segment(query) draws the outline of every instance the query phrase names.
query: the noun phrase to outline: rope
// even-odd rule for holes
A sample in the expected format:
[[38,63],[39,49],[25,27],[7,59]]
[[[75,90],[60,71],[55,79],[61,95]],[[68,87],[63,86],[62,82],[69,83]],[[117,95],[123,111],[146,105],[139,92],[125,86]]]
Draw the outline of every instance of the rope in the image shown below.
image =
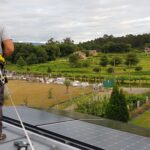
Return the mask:
[[32,142],[29,136],[27,131],[26,130],[22,120],[18,112],[14,102],[11,95],[7,85],[5,85],[7,92],[10,98],[12,104],[14,108],[18,118],[21,124],[23,130],[25,134],[30,146],[32,150],[35,150],[33,146]]

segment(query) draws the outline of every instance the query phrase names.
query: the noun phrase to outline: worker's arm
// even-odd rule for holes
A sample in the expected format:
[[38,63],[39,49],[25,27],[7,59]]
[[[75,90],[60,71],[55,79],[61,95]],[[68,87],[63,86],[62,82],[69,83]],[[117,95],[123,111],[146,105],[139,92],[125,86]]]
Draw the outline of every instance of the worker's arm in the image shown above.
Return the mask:
[[8,40],[3,40],[4,51],[4,55],[7,56],[13,55],[12,54],[14,51],[14,45],[12,40],[10,39],[6,39]]
[[2,38],[3,52],[6,57],[11,55],[13,53],[14,49],[14,45],[12,39],[9,35],[6,28],[4,27],[3,26],[2,34]]

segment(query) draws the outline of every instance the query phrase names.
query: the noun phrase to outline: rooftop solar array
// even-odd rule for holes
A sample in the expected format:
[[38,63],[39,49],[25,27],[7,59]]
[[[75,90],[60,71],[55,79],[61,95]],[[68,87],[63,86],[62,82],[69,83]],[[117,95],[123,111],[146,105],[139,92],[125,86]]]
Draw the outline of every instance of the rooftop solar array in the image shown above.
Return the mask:
[[[65,117],[58,115],[57,115],[43,111],[30,108],[24,107],[17,107],[17,112],[18,110],[19,114],[24,122],[27,123],[31,124],[32,125],[36,125],[34,126],[49,124],[54,123],[68,121],[73,119]],[[4,107],[3,110],[4,116],[7,116],[13,119],[14,119],[18,120],[17,116],[13,107]]]
[[[27,140],[24,135],[23,131],[15,127],[11,126],[7,124],[4,124],[5,128],[4,127],[4,131],[7,135],[7,136],[6,140],[1,141],[0,144],[0,150],[17,150],[17,147],[14,146],[14,142],[17,141],[22,141],[27,142]],[[56,142],[52,140],[48,139],[44,139],[46,138],[40,136],[40,137],[34,134],[31,133],[29,134],[35,149],[36,150],[79,150],[77,149],[67,145],[61,144],[63,143]],[[29,145],[28,150],[31,150],[30,146]]]
[[[84,121],[74,120],[70,118],[60,116],[38,110],[36,110],[29,108],[23,107],[19,107],[17,108],[22,118],[23,122],[32,124],[33,125],[37,126],[42,129],[56,133],[64,136],[73,139],[92,145],[96,147],[108,150],[150,150],[150,138],[117,130],[94,124],[85,122]],[[18,120],[14,112],[13,113],[13,108],[9,107],[5,108],[4,109],[4,116],[11,117]]]
[[74,139],[78,139],[78,140],[107,150],[150,150],[150,139],[145,137],[116,130],[93,124],[81,121],[71,121],[69,122],[59,123],[51,125],[41,126],[41,128],[51,131],[55,132],[62,135],[73,138]]

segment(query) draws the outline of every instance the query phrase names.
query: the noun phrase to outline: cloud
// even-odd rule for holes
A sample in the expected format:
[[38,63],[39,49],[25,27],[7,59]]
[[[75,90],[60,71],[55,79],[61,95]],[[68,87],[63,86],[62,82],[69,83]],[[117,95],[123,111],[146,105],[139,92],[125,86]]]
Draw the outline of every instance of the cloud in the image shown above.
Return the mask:
[[149,5],[150,7],[150,1],[148,0],[136,1],[138,0],[91,0],[28,0],[24,1],[16,0],[11,1],[7,0],[0,0],[0,11],[1,9],[0,18],[0,22],[6,25],[10,33],[15,41],[46,41],[53,36],[57,40],[61,40],[67,37],[71,37],[75,42],[84,41],[96,38],[102,36],[105,34],[112,34],[116,36],[121,35],[133,33],[135,34],[142,33],[146,33],[150,31],[149,20],[150,20],[149,16],[150,12]]
[[137,23],[150,21],[150,17],[146,17],[144,18],[140,18],[131,20],[123,21],[122,24],[130,24]]

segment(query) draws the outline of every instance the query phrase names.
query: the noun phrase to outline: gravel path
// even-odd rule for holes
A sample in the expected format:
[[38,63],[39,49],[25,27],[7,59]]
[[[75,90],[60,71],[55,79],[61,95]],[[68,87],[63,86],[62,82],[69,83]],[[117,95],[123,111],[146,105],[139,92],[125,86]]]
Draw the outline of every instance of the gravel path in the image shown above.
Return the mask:
[[150,88],[130,88],[132,89],[128,88],[123,88],[123,90],[129,93],[137,94],[141,94],[146,92],[150,92]]

